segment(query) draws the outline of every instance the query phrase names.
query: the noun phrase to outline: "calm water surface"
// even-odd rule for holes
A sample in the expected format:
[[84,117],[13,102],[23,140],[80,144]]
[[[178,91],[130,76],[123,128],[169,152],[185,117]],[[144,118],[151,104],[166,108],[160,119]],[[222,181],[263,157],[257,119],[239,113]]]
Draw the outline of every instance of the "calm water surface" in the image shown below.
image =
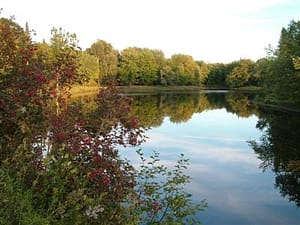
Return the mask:
[[[192,178],[192,182],[187,186],[187,190],[191,192],[195,201],[206,199],[208,203],[208,208],[197,215],[202,223],[208,225],[237,224],[241,225],[252,224],[282,224],[289,225],[300,224],[300,198],[300,181],[299,170],[300,150],[298,140],[300,136],[300,115],[283,112],[277,112],[260,108],[250,103],[255,96],[241,93],[223,92],[208,92],[206,93],[141,95],[133,96],[135,100],[133,110],[143,125],[152,127],[145,133],[149,138],[141,147],[145,153],[150,155],[153,150],[159,152],[162,160],[167,165],[172,166],[180,153],[184,153],[191,163],[188,173]],[[136,159],[136,155],[132,149],[126,149],[121,152],[134,163]],[[296,170],[292,165],[297,165]]]

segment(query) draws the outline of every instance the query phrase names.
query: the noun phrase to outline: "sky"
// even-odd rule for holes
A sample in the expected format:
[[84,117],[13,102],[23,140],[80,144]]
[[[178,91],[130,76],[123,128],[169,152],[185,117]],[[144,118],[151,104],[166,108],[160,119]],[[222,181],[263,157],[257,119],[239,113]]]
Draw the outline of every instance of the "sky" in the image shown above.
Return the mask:
[[0,5],[3,9],[1,15],[5,17],[15,16],[17,23],[24,27],[27,21],[30,28],[36,31],[35,41],[49,40],[52,27],[60,27],[69,32],[76,34],[81,48],[86,49],[99,39],[112,44],[115,49],[121,50],[130,47],[138,47],[162,50],[168,58],[174,54],[184,54],[193,56],[194,60],[201,60],[212,63],[217,62],[229,62],[243,58],[248,58],[254,60],[266,56],[265,48],[270,45],[276,48],[282,27],[287,27],[291,20],[300,20],[300,0],[83,0],[1,0]]

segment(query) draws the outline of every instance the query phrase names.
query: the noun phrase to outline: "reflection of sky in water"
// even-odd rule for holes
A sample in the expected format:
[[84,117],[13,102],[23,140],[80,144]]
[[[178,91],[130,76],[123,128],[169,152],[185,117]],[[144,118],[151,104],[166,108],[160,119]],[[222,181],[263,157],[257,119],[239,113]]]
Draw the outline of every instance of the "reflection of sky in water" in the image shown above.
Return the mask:
[[[170,122],[168,118],[165,118],[164,122],[160,127],[147,131],[148,141],[141,147],[147,156],[153,150],[159,151],[162,162],[168,165],[172,165],[180,153],[184,153],[190,160],[189,174],[192,178],[192,182],[187,186],[187,190],[193,193],[195,201],[206,198],[209,206],[204,212],[199,213],[199,217],[202,222],[207,225],[237,224],[241,225],[248,224],[286,224],[290,225],[299,224],[300,218],[300,213],[293,204],[281,197],[277,190],[274,189],[274,175],[270,172],[263,173],[258,167],[260,163],[253,151],[248,145],[246,141],[253,140],[258,140],[261,134],[255,127],[258,117],[240,118],[223,109],[219,110],[207,111],[200,114],[194,114],[192,118],[186,123],[175,124]],[[133,151],[126,150],[125,154],[132,162],[136,156]]]

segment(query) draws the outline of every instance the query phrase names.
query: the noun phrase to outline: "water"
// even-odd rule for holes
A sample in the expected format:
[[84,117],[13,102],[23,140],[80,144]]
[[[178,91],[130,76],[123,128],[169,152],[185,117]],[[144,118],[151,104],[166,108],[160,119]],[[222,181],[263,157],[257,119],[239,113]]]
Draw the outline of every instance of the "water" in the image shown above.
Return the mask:
[[[298,140],[300,133],[300,119],[299,114],[291,114],[263,109],[251,103],[255,96],[241,93],[208,92],[209,93],[140,95],[133,96],[135,100],[133,110],[143,125],[152,127],[146,133],[148,140],[141,147],[146,154],[150,155],[153,150],[159,152],[162,162],[169,166],[174,165],[178,155],[184,153],[191,163],[187,173],[192,177],[192,182],[185,188],[192,193],[195,202],[206,199],[209,207],[204,211],[196,215],[202,223],[208,225],[237,224],[241,225],[252,224],[300,224],[300,211],[296,205],[300,206],[300,181],[299,170],[300,150]],[[135,164],[136,156],[132,149],[126,149],[121,152]],[[290,166],[296,164],[298,169]]]

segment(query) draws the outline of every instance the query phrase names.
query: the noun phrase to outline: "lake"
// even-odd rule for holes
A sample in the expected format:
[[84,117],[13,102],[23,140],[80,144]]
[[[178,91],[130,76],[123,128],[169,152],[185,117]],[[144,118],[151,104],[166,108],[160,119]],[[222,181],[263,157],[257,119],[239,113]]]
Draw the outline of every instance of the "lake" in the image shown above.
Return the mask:
[[[184,153],[186,157],[190,159],[188,173],[192,178],[192,182],[185,188],[192,193],[195,202],[207,199],[208,208],[196,215],[202,223],[208,225],[213,225],[279,224],[291,225],[300,223],[300,166],[300,144],[298,140],[300,136],[300,114],[276,111],[252,104],[255,95],[237,92],[217,91],[208,91],[199,93],[187,93],[133,94],[134,101],[133,112],[138,118],[141,124],[150,128],[146,133],[147,141],[140,146],[147,156],[154,150],[159,152],[162,162],[169,166],[173,165],[180,153]],[[121,154],[126,157],[133,163],[137,162],[137,156],[131,148],[121,149]]]

